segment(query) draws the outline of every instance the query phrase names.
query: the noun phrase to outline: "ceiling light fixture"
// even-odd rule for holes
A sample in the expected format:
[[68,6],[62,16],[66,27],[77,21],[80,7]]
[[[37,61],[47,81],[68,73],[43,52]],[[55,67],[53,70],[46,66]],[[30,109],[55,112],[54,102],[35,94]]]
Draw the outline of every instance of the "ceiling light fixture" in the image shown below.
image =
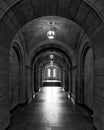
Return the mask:
[[50,59],[52,60],[54,56],[52,55],[54,54],[50,54]]
[[55,31],[55,25],[54,27],[55,22],[51,21],[50,23],[49,21],[49,31],[47,33],[47,37],[50,39],[54,39],[56,34]]

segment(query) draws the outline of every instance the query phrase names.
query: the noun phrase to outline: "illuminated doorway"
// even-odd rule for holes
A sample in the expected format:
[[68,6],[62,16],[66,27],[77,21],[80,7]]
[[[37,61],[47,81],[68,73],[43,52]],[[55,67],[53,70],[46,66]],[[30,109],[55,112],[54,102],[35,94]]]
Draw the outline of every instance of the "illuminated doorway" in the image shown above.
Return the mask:
[[42,73],[42,80],[43,86],[61,86],[61,68],[57,65],[56,65],[51,62],[52,63],[47,65],[43,68]]

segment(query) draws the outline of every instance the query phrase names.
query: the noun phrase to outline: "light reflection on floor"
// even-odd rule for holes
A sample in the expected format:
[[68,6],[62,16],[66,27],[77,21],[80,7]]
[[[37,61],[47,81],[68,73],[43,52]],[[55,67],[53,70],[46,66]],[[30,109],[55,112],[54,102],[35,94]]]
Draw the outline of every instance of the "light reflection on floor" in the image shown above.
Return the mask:
[[68,98],[68,96],[67,92],[63,92],[63,88],[59,87],[51,87],[47,86],[49,87],[44,87],[40,89],[40,90],[36,95],[33,101],[29,104],[23,107],[24,106],[20,106],[20,108],[18,108],[11,113],[14,115],[12,115],[10,127],[6,130],[94,130],[92,120],[90,114],[78,105],[77,104],[73,104]]
[[58,97],[59,89],[56,87],[46,87],[45,90],[45,99],[46,97],[45,101],[47,102],[46,105],[52,104],[52,105],[58,102],[59,96]]
[[44,87],[46,88],[42,88],[44,92],[44,98],[45,102],[44,105],[43,110],[45,114],[45,116],[44,114],[46,121],[47,119],[47,123],[59,123],[60,118],[58,113],[60,113],[61,109],[59,102],[60,98],[59,94],[61,90],[62,93],[62,89],[61,86],[59,90],[59,87]]

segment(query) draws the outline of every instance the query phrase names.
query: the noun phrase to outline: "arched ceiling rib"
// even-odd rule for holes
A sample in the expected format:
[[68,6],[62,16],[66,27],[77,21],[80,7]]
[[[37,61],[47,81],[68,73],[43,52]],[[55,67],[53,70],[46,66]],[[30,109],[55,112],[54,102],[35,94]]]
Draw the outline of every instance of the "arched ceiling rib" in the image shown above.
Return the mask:
[[[101,15],[103,13],[104,1],[102,0],[76,0],[78,1],[72,0],[50,0],[52,1],[46,0],[34,0],[36,1],[32,0],[0,0],[0,2],[1,14],[0,12],[1,17],[12,7],[19,3],[21,3],[21,6],[23,6],[23,10],[25,10],[27,9],[28,11],[29,9],[28,13],[25,13],[25,11],[24,12],[25,16],[26,15],[28,19],[28,16],[33,16],[35,14],[37,14],[33,11],[39,10],[38,12],[41,12],[41,10],[38,9],[41,7],[42,7],[42,11],[44,11],[42,14],[47,15],[51,14],[52,15],[53,13],[57,15],[58,15],[62,14],[61,15],[65,14],[65,15],[69,13],[66,13],[70,11],[72,7],[79,6],[83,3],[81,2],[87,3],[89,5],[98,12],[100,12]],[[34,13],[30,15],[30,12],[29,11],[31,11]],[[76,10],[78,9],[73,8]],[[28,7],[27,5],[28,3]]]

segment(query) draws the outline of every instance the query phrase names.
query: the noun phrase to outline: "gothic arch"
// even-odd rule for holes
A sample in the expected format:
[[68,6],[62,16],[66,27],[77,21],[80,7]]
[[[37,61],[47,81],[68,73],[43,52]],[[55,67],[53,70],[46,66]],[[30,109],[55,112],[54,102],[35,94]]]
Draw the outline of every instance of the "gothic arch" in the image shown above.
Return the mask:
[[24,101],[23,102],[24,98],[22,97],[26,95],[22,92],[24,92],[23,77],[23,61],[24,57],[23,56],[20,48],[18,43],[15,42],[14,45],[13,43],[10,51],[9,62],[10,66],[9,64],[9,85],[10,99],[11,109],[12,109],[19,104],[23,103]]
[[[77,76],[77,91],[78,89],[80,90],[76,92],[77,94],[77,98],[78,102],[83,103],[81,104],[86,104],[85,99],[85,95],[88,93],[85,93],[85,87],[87,86],[87,89],[86,90],[89,89],[91,90],[89,91],[91,91],[93,96],[92,95],[92,99],[94,99],[94,92],[93,94],[94,90],[94,83],[90,85],[90,83],[92,83],[94,79],[94,58],[93,51],[88,41],[86,44],[86,41],[83,45],[83,48],[81,45],[81,49],[80,52],[78,56],[79,57],[78,62],[78,64],[77,73],[78,71]],[[86,105],[88,106],[88,107],[93,110],[93,104],[90,103]],[[86,80],[88,80],[90,78],[92,78],[88,81],[87,82],[88,83],[89,81],[89,86],[88,86],[86,85]],[[90,97],[90,93],[89,92],[89,96],[87,94],[87,98],[88,97]],[[88,76],[87,79],[85,78],[85,75]],[[86,63],[86,59],[87,61],[87,66]],[[89,103],[91,100],[90,98],[90,100]],[[89,87],[91,88],[88,88]]]

